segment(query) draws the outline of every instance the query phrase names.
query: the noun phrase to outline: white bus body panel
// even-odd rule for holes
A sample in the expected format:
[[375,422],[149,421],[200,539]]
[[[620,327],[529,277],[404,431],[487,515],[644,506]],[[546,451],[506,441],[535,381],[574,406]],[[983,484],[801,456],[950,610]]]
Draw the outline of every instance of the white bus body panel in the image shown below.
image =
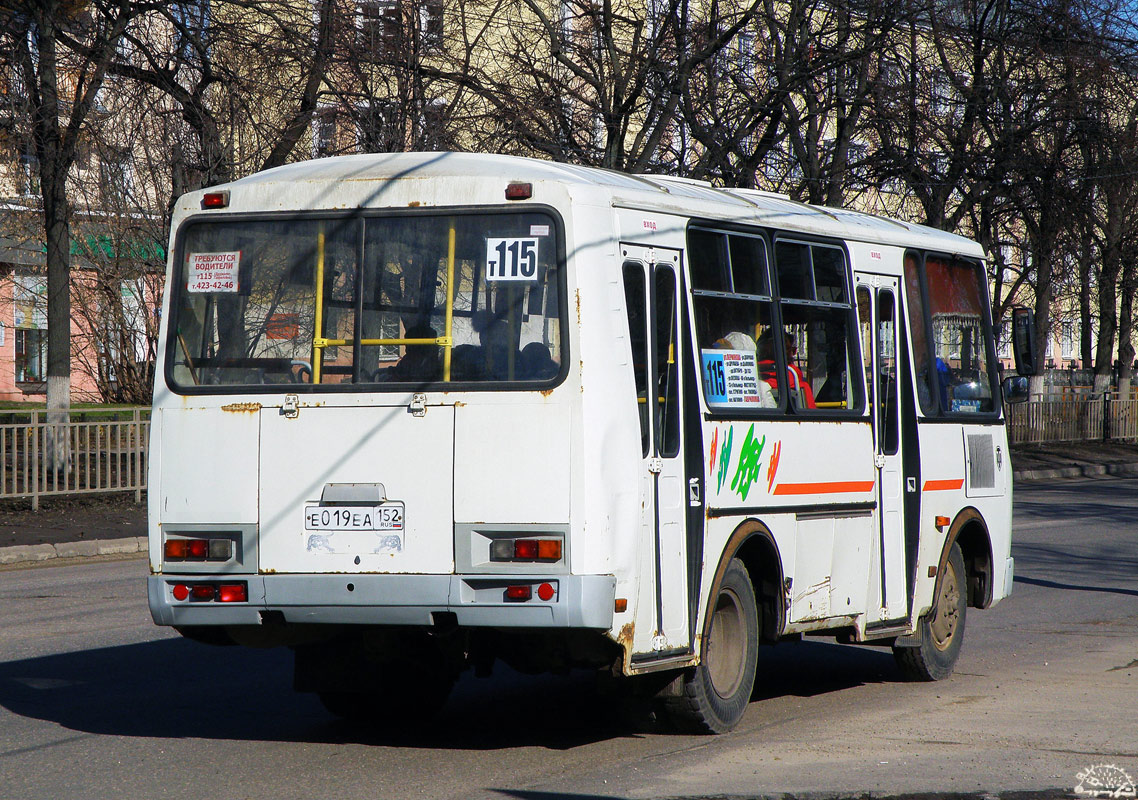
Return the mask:
[[256,411],[228,411],[218,407],[197,406],[190,400],[179,407],[157,408],[152,418],[152,440],[159,443],[158,451],[177,455],[158,459],[156,481],[151,481],[159,511],[159,518],[163,523],[190,524],[227,522],[234,523],[256,523],[258,518],[257,457],[259,446],[258,416]]
[[[316,572],[426,573],[447,574],[454,570],[452,520],[454,407],[429,404],[421,418],[409,413],[406,405],[368,405],[357,407],[300,406],[294,418],[282,413],[280,408],[267,407],[261,411],[260,502],[260,570],[279,573]],[[388,531],[329,531],[307,529],[305,508],[318,506],[327,486],[338,484],[363,484],[383,488],[384,500],[404,503],[404,527]]]

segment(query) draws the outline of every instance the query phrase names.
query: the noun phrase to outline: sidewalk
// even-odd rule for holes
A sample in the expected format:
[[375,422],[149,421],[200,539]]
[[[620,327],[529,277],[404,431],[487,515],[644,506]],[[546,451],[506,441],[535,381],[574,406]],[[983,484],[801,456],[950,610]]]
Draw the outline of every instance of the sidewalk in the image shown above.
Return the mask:
[[1073,442],[1069,443],[1035,446],[1018,446],[1012,448],[1011,457],[1015,481],[1026,481],[1081,477],[1121,475],[1138,475],[1138,443]]
[[[135,505],[132,493],[43,499],[40,512],[31,512],[29,500],[0,501],[0,566],[65,558],[142,555],[147,552],[146,502]],[[1015,482],[1097,476],[1138,476],[1138,443],[1097,443],[1086,442],[1034,447],[1015,447],[1010,454]]]

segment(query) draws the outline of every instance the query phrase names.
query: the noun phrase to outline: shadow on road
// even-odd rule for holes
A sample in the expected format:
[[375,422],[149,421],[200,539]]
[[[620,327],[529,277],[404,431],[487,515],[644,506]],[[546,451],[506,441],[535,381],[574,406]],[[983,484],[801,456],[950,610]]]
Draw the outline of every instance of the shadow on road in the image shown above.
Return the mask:
[[1138,597],[1138,589],[1129,589],[1117,587],[1108,587],[1066,584],[1048,580],[1016,576],[1015,583],[1021,583],[1038,586],[1063,590],[1093,592],[1113,593]]
[[[164,640],[0,663],[0,705],[17,715],[53,722],[68,730],[108,736],[371,744],[397,747],[496,750],[527,746],[563,750],[601,740],[669,731],[651,717],[630,718],[628,706],[599,689],[594,673],[578,672],[563,676],[524,676],[498,665],[491,679],[462,678],[440,716],[431,725],[417,729],[397,719],[385,728],[354,726],[330,716],[313,696],[293,693],[291,653],[285,649],[266,650],[210,647],[181,639]],[[810,641],[761,648],[759,676],[753,697],[758,700],[785,695],[808,696],[901,679],[889,651]]]

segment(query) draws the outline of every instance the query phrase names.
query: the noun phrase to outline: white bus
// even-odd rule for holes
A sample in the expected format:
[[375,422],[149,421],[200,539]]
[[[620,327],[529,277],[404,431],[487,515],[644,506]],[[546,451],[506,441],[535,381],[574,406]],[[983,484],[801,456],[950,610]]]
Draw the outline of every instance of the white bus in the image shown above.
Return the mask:
[[915,225],[677,178],[635,176],[513,157],[437,153],[351,156],[290,165],[182,197],[174,212],[154,402],[149,474],[150,606],[155,621],[203,642],[293,648],[297,689],[316,692],[332,713],[394,722],[437,709],[462,670],[485,674],[497,659],[524,672],[580,667],[606,669],[650,691],[684,729],[719,732],[735,726],[750,699],[762,644],[811,633],[892,646],[905,675],[937,680],[950,674],[960,651],[967,607],[988,608],[1011,592],[1011,473],[981,247],[967,239]]

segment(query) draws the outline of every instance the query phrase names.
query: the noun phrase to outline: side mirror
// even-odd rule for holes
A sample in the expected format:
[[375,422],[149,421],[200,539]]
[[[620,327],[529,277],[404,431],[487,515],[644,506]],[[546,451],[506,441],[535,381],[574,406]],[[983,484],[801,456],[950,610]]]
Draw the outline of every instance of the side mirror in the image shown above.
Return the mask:
[[1006,403],[1012,404],[1025,402],[1029,399],[1030,389],[1029,391],[1030,382],[1028,376],[1013,376],[1004,379],[1002,383],[1003,398]]
[[1013,308],[1012,330],[1014,359],[1017,373],[1021,376],[1032,376],[1038,373],[1038,362],[1035,343],[1034,326],[1034,313],[1030,308]]

